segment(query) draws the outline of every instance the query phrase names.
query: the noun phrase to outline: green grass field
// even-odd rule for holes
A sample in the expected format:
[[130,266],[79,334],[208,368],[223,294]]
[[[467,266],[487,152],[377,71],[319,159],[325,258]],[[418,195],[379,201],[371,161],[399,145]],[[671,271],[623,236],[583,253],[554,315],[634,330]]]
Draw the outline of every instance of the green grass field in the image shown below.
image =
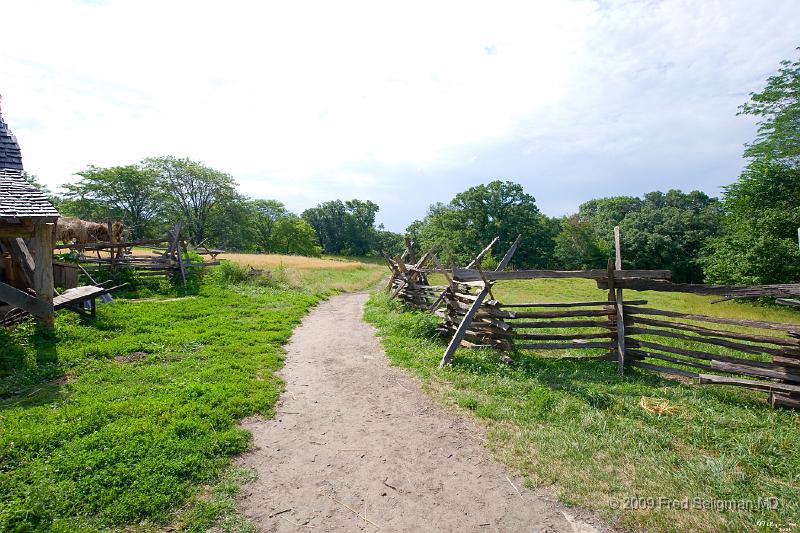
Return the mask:
[[359,263],[336,269],[319,268],[305,273],[282,270],[254,283],[235,283],[236,269],[220,268],[185,289],[171,290],[168,284],[154,282],[129,290],[112,305],[99,305],[96,321],[60,311],[52,334],[38,329],[32,321],[13,329],[0,329],[0,531],[67,531],[115,529],[157,530],[167,525],[183,530],[201,531],[215,525],[225,530],[247,529],[236,516],[232,496],[249,473],[230,468],[230,456],[246,450],[250,436],[236,425],[242,417],[258,412],[269,417],[282,385],[273,374],[282,364],[281,346],[309,308],[336,289],[366,289],[384,273],[377,265]]
[[[741,531],[750,530],[773,531],[800,523],[800,413],[767,407],[764,394],[734,388],[692,385],[662,378],[650,372],[629,369],[624,376],[618,375],[615,363],[594,360],[561,351],[516,354],[512,364],[501,363],[493,351],[459,349],[450,369],[436,370],[446,343],[435,335],[436,316],[408,311],[379,292],[370,299],[365,318],[377,326],[392,364],[411,369],[435,398],[480,422],[487,428],[488,444],[499,459],[527,478],[527,486],[554,486],[563,502],[593,508],[611,523],[625,528],[659,531]],[[712,298],[690,295],[626,291],[626,298],[647,299],[652,307],[721,316],[800,323],[800,313],[788,308],[765,307],[735,302],[711,304]],[[540,280],[497,283],[493,294],[506,303],[595,300],[604,299],[605,293],[588,280]],[[751,501],[755,508],[740,510],[691,509],[673,508],[666,501],[678,500],[681,507],[686,497],[690,505],[712,505],[714,500]],[[642,498],[653,498],[656,508],[661,497],[661,508],[622,510],[627,498],[634,505]],[[778,509],[758,508],[759,498],[777,497]],[[642,407],[658,403],[668,410],[658,415]]]

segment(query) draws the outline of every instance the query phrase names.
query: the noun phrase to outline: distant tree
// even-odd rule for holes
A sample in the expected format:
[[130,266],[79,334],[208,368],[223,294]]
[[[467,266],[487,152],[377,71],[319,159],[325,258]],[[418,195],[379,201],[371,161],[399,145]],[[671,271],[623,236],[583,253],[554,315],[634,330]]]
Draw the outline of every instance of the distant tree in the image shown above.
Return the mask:
[[326,253],[362,256],[374,251],[375,236],[374,219],[379,209],[378,205],[370,201],[363,201],[355,199],[344,202],[338,200],[326,202],[303,212],[302,216],[314,229],[321,245]]
[[374,247],[376,252],[384,251],[393,257],[402,253],[405,248],[404,236],[398,233],[386,230],[382,224],[377,227],[375,232]]
[[580,205],[576,220],[581,223],[588,223],[591,227],[596,239],[603,244],[599,244],[602,251],[607,252],[613,250],[613,228],[621,224],[625,217],[632,213],[639,212],[643,204],[643,200],[637,197],[623,196],[618,196],[590,200]]
[[448,204],[437,203],[431,206],[425,218],[412,224],[407,230],[420,244],[422,248],[427,249],[435,245],[440,249],[439,256],[450,264],[465,265],[496,236],[501,237],[494,249],[495,258],[502,256],[519,234],[523,238],[512,262],[519,267],[541,267],[551,264],[557,223],[540,213],[533,197],[525,192],[522,186],[512,182],[494,181],[487,184],[474,187],[456,195]]
[[276,200],[271,200],[260,199],[256,200],[251,200],[250,204],[253,214],[254,238],[256,249],[260,251],[274,251],[275,245],[275,228],[278,221],[288,216],[289,213],[284,204]]
[[164,206],[164,197],[156,183],[155,174],[151,171],[135,165],[104,168],[92,167],[76,174],[81,177],[78,182],[67,185],[65,197],[73,202],[76,207],[85,206],[88,215],[97,218],[99,206],[104,206],[106,210],[105,217],[121,218],[131,232],[131,238],[136,239],[145,236],[156,221]]
[[800,167],[783,162],[754,161],[744,170],[736,183],[726,187],[723,197],[724,216],[723,221],[724,232],[721,236],[711,239],[704,251],[703,263],[707,281],[719,283],[743,283],[747,284],[792,283],[800,282],[800,253],[798,249],[797,232],[800,225]]
[[754,142],[746,146],[744,155],[749,158],[776,161],[783,164],[793,166],[800,164],[800,59],[793,62],[787,60],[782,62],[777,74],[768,78],[766,87],[760,93],[751,93],[750,101],[740,106],[740,114],[756,116],[760,118],[757,136]]
[[193,243],[202,242],[207,236],[208,225],[215,212],[224,213],[226,204],[231,204],[241,200],[235,189],[236,183],[230,175],[189,159],[182,159],[170,156],[145,159],[143,163],[145,168],[155,174],[158,186],[169,198],[168,207],[172,220],[182,220],[185,224],[186,231]]
[[287,214],[287,215],[277,219],[274,226],[271,244],[271,251],[286,254],[312,256],[320,256],[322,252],[322,248],[317,243],[316,233],[311,225],[300,217],[294,214]]
[[556,266],[565,269],[581,269],[602,268],[606,266],[609,251],[605,241],[599,240],[591,224],[587,221],[582,221],[575,215],[562,219],[560,231],[555,238],[554,257]]
[[701,250],[707,239],[719,234],[721,223],[721,207],[719,201],[697,190],[687,193],[672,189],[665,194],[659,191],[647,193],[638,212],[629,213],[621,222],[623,253],[623,264],[628,268],[653,269],[671,269],[674,281],[699,283],[703,281],[703,272],[699,260]]
[[[247,198],[237,193],[225,195],[224,201],[219,202],[211,211],[206,224],[205,237],[206,243],[220,246],[227,250],[236,250],[252,252],[256,250],[255,241],[255,224],[252,209]],[[195,244],[201,242],[196,240]]]

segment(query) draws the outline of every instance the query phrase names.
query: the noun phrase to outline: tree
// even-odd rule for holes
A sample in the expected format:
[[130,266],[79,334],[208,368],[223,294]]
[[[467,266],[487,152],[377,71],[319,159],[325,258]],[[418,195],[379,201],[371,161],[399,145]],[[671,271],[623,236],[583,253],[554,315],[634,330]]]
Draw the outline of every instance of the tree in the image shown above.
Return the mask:
[[592,226],[588,221],[581,221],[577,215],[562,219],[560,232],[555,238],[554,257],[556,266],[565,269],[582,269],[605,268],[609,252],[605,242],[598,239]]
[[257,251],[274,251],[275,247],[274,242],[275,227],[278,221],[288,216],[289,213],[284,204],[276,200],[268,200],[261,199],[249,201],[253,213],[254,239]]
[[665,194],[659,191],[647,193],[638,212],[629,213],[621,222],[623,254],[623,263],[626,268],[653,269],[671,269],[674,281],[699,283],[703,281],[703,272],[699,260],[701,250],[707,239],[719,234],[721,222],[721,208],[718,200],[698,191],[687,193],[672,189]]
[[300,217],[294,214],[288,214],[276,220],[274,227],[272,241],[272,251],[285,254],[312,256],[318,256],[322,254],[322,249],[317,243],[316,234],[313,227],[307,222]]
[[67,186],[66,197],[79,203],[88,200],[95,202],[95,206],[104,205],[108,211],[108,215],[122,220],[129,229],[134,240],[146,235],[163,208],[164,197],[156,183],[156,177],[153,172],[136,165],[128,165],[105,168],[92,167],[76,174],[81,177],[78,182]]
[[325,253],[358,256],[364,256],[375,250],[375,231],[374,224],[375,216],[379,209],[378,205],[370,201],[363,201],[354,199],[346,202],[339,200],[326,202],[303,212],[302,217],[313,227]]
[[439,256],[449,264],[465,265],[487,245],[496,235],[500,239],[494,249],[495,254],[504,254],[519,234],[523,236],[513,261],[515,265],[522,267],[542,267],[551,264],[557,223],[541,214],[536,206],[534,197],[526,193],[521,185],[507,181],[494,181],[487,184],[474,187],[456,195],[448,204],[437,203],[431,206],[425,218],[410,225],[408,231],[425,250],[435,245],[440,249]]
[[200,243],[206,238],[209,221],[216,211],[223,213],[225,204],[238,201],[240,197],[235,190],[236,183],[230,175],[189,159],[181,159],[170,156],[144,159],[144,167],[155,174],[158,186],[170,197],[168,207],[174,220],[181,219],[185,224],[185,229],[193,243]]
[[789,283],[800,282],[800,254],[797,241],[797,229],[800,225],[800,61],[783,61],[776,75],[769,77],[764,91],[750,94],[750,101],[740,106],[740,113],[760,117],[758,135],[753,143],[746,146],[744,156],[751,159],[737,182],[725,188],[723,196],[723,234],[710,240],[704,251],[703,263],[707,281],[725,283]]
[[746,147],[744,155],[748,158],[773,160],[791,165],[800,165],[800,59],[793,62],[787,60],[782,62],[777,74],[768,78],[766,87],[760,93],[751,93],[750,100],[741,106],[739,114],[752,115],[760,118],[758,132],[755,141]]
[[745,169],[737,182],[725,188],[723,199],[724,216],[723,221],[724,232],[721,236],[711,239],[704,251],[703,264],[707,281],[718,283],[743,283],[748,284],[793,283],[800,282],[800,252],[798,248],[797,233],[800,223],[800,168],[796,165],[774,161],[754,161]]

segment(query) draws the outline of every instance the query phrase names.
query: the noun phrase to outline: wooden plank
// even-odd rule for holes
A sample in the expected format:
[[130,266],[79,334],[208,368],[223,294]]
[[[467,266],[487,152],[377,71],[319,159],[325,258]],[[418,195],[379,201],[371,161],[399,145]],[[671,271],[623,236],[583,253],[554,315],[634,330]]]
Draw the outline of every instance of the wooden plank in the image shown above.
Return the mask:
[[699,379],[701,384],[714,384],[731,385],[758,390],[770,392],[779,392],[793,394],[800,393],[800,386],[787,384],[761,381],[756,381],[722,376],[710,374],[700,374]]
[[512,317],[508,317],[508,320],[531,318],[555,318],[578,317],[593,317],[613,315],[615,314],[614,308],[593,310],[589,309],[583,310],[555,311],[546,311],[536,312],[534,311],[514,312]]
[[46,315],[38,317],[46,327],[53,327],[53,305],[54,285],[52,264],[53,260],[53,244],[54,224],[49,224],[36,224],[34,231],[34,237],[30,240],[35,258],[35,266],[33,274],[33,288],[38,299],[46,303],[49,311]]
[[[716,296],[726,296],[738,298],[753,297],[793,297],[800,296],[800,284],[764,285],[751,286],[737,285],[676,284],[665,280],[651,279],[644,276],[628,276],[617,280],[617,287],[643,291],[680,292]],[[597,287],[603,289],[608,288],[608,283],[606,279],[597,279]]]
[[770,393],[770,404],[773,408],[778,407],[784,407],[796,409],[800,409],[800,396],[794,396],[786,394],[778,393]]
[[0,282],[0,301],[27,312],[36,317],[42,319],[52,315],[53,311],[52,305],[45,301],[37,298],[11,286],[4,283]]
[[480,293],[462,320],[462,321],[452,338],[440,362],[439,367],[440,368],[449,363],[461,341],[464,337],[472,319],[476,313],[489,291],[489,286],[486,286]]
[[[618,364],[618,369],[621,375],[624,373],[625,357],[625,333],[623,295],[622,289],[617,286],[616,291],[616,317]],[[614,229],[615,251],[615,270],[609,273],[609,283],[613,279],[616,286],[616,272],[622,272],[620,227],[615,225]]]
[[0,238],[28,238],[32,236],[34,232],[34,225],[29,219],[20,223],[0,223]]
[[499,239],[499,235],[490,242],[490,244],[483,249],[468,265],[467,268],[470,269],[477,265],[485,255],[494,245]]
[[[603,306],[609,305],[609,301],[605,300],[601,301],[573,302],[552,302],[530,303],[498,304],[498,308],[514,308],[537,307],[580,307]],[[643,305],[647,303],[647,300],[630,300],[623,302],[627,305]]]
[[630,327],[626,330],[629,335],[648,335],[665,337],[729,348],[734,350],[756,355],[766,353],[772,355],[782,355],[785,353],[779,349],[756,345],[742,343],[714,337],[688,335],[672,331],[652,328]]
[[684,323],[647,318],[640,316],[633,318],[626,319],[626,324],[641,324],[692,332],[702,335],[707,336],[728,338],[784,346],[798,347],[800,344],[797,339],[785,338],[729,331],[725,330],[717,330]]
[[544,328],[548,329],[571,328],[596,328],[611,329],[616,327],[607,321],[593,320],[562,320],[546,321],[545,320],[533,322],[516,322],[511,325],[516,329],[533,329]]
[[[608,275],[607,270],[603,269],[579,270],[572,271],[550,270],[531,270],[499,271],[485,272],[486,278],[491,281],[500,280],[523,280],[557,278],[576,278],[600,280],[606,280]],[[639,278],[652,279],[669,279],[671,275],[670,270],[633,270],[621,271],[617,270],[613,273],[617,279]],[[469,269],[453,268],[453,276],[456,281],[480,281],[480,275],[476,269]]]
[[605,338],[609,339],[614,336],[614,332],[601,332],[597,333],[580,333],[558,334],[548,334],[512,333],[512,339],[531,340],[566,340],[564,341],[579,339],[592,339]]
[[608,342],[581,342],[577,340],[573,342],[555,343],[541,343],[533,344],[529,343],[523,344],[516,344],[516,348],[533,350],[540,349],[556,350],[563,349],[612,349],[613,347],[612,343]]
[[624,310],[625,314],[638,315],[648,315],[663,316],[723,324],[727,324],[757,328],[785,331],[800,334],[800,325],[796,324],[776,323],[761,321],[716,317],[694,314],[662,310],[650,308],[631,306],[626,305]]
[[679,369],[657,365],[647,363],[635,360],[629,360],[628,365],[638,367],[661,373],[670,374],[690,378],[699,378],[700,374]]
[[732,373],[745,373],[750,372],[750,369],[756,369],[780,372],[782,375],[768,376],[763,373],[758,373],[754,370],[747,375],[758,377],[775,377],[779,379],[783,379],[800,380],[800,373],[794,373],[787,370],[787,367],[779,365],[773,362],[749,360],[731,356],[727,356],[680,348],[662,345],[645,341],[637,340],[633,344],[637,346],[679,355],[691,357],[711,362],[711,366],[716,369],[715,363],[719,363],[725,365],[736,365],[742,369]]

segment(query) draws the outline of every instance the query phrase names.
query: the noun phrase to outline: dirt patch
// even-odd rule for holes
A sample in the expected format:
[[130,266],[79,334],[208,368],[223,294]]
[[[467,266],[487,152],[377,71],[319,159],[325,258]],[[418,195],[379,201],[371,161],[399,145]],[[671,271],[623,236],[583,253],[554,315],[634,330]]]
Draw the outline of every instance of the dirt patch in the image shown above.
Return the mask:
[[146,358],[149,354],[146,352],[140,351],[136,351],[123,355],[118,355],[114,357],[114,361],[121,363],[128,363],[142,360]]
[[255,449],[239,458],[242,465],[256,470],[259,479],[244,487],[239,502],[240,510],[255,523],[259,531],[294,531],[312,526],[318,530],[453,531],[596,531],[591,515],[562,506],[548,491],[524,489],[522,481],[493,460],[483,445],[480,429],[431,402],[415,381],[389,365],[372,327],[360,320],[367,294],[340,295],[318,306],[295,331],[288,346],[283,376],[287,387],[273,420],[247,419],[242,424],[253,433]]

